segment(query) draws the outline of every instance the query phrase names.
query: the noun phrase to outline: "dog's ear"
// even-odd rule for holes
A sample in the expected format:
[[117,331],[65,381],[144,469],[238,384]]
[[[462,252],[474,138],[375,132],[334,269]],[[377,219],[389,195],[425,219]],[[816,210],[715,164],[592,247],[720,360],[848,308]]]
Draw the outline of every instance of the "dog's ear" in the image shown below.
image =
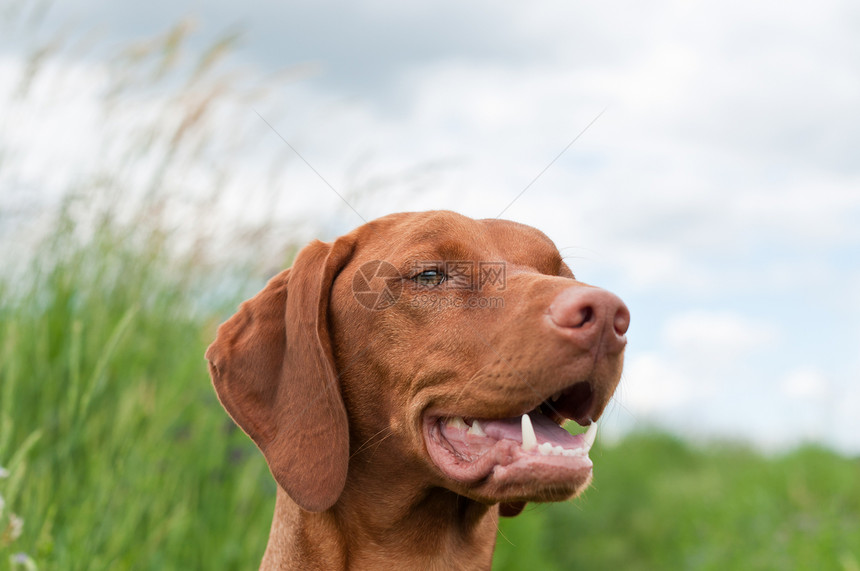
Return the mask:
[[514,517],[520,514],[528,502],[521,501],[519,502],[504,502],[500,504],[500,515],[504,517]]
[[325,511],[337,501],[345,485],[349,450],[347,417],[334,364],[327,317],[333,280],[352,255],[353,243],[342,239],[332,243],[313,242],[299,253],[292,267],[275,276],[255,297],[242,304],[238,312],[218,328],[217,336],[206,352],[211,378],[219,399],[232,418],[254,441],[263,453],[275,480],[299,506],[310,511]]

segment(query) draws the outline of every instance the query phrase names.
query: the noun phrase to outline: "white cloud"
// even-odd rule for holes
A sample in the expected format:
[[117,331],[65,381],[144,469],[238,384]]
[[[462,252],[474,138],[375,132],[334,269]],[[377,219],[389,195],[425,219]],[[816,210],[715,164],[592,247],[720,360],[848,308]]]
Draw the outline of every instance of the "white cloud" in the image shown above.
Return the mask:
[[754,352],[774,343],[778,338],[778,333],[773,325],[729,311],[692,310],[666,319],[662,334],[666,347],[677,355],[690,355],[694,360],[703,357],[723,363]]
[[668,361],[658,353],[637,353],[627,359],[623,379],[616,398],[622,406],[636,417],[656,419],[661,415],[684,407],[688,407],[700,397],[701,385],[696,386],[687,375],[674,364]]
[[830,384],[822,373],[814,369],[801,369],[793,371],[786,376],[782,382],[781,388],[784,395],[792,399],[807,401],[812,401],[830,398],[831,390]]
[[[27,74],[27,64],[23,57],[11,57],[0,53],[0,106],[7,111],[3,118],[3,151],[11,154],[15,161],[7,160],[4,165],[4,176],[19,181],[22,187],[57,190],[94,163],[101,142],[93,129],[100,121],[99,91],[105,86],[106,73],[102,66],[84,64],[74,61],[45,61],[32,83],[24,101],[18,89]],[[32,184],[38,178],[40,185]]]

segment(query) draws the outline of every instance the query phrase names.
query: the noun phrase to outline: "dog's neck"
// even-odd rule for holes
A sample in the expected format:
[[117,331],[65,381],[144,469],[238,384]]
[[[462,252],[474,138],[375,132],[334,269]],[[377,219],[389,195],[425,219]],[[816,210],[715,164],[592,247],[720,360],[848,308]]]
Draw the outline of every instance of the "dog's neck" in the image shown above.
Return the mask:
[[440,488],[430,488],[423,490],[399,490],[396,485],[389,488],[390,494],[385,497],[368,497],[360,482],[350,481],[336,505],[322,513],[307,512],[296,505],[282,489],[278,490],[274,517],[267,549],[261,565],[262,570],[291,569],[490,569],[497,530],[498,508],[486,506]]

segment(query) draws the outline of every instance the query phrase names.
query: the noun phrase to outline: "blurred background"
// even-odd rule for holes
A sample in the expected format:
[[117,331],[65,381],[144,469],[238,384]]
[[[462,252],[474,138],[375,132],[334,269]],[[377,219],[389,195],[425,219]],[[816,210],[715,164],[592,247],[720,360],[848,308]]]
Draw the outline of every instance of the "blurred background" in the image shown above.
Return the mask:
[[611,2],[589,5],[549,2],[403,3],[385,2],[104,3],[11,0],[0,5],[0,564],[23,569],[243,569],[256,567],[267,537],[275,489],[260,455],[219,409],[201,356],[218,325],[312,238],[330,239],[388,212],[446,208],[474,217],[504,217],[539,227],[552,238],[579,279],[619,293],[632,312],[623,383],[601,423],[593,488],[572,503],[530,508],[501,526],[495,568],[860,569],[860,23],[860,6],[847,2]]

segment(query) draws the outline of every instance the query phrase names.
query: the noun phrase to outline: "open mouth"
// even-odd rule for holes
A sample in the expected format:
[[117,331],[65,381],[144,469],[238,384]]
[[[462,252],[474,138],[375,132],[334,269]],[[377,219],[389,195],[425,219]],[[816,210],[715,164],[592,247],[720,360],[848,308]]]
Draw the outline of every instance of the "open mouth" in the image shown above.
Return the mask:
[[[468,417],[448,415],[426,415],[424,421],[424,435],[429,455],[438,468],[448,477],[465,484],[489,484],[503,492],[505,488],[516,488],[522,496],[526,488],[537,489],[545,485],[565,485],[571,492],[586,485],[591,476],[592,462],[588,455],[596,435],[596,424],[586,417],[594,399],[588,383],[578,383],[552,396],[533,409],[521,415],[498,419]],[[584,434],[572,435],[560,425],[570,417],[590,426]]]

